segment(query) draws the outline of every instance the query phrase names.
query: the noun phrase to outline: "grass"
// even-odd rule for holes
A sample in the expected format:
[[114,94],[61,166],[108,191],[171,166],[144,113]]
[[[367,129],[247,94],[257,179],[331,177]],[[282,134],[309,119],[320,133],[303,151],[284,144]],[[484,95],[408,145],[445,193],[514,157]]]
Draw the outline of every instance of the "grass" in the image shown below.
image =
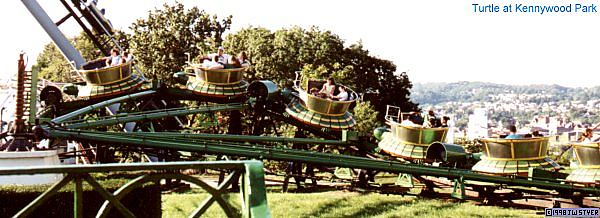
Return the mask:
[[[536,211],[512,209],[488,206],[477,206],[470,202],[459,202],[452,200],[442,200],[426,199],[410,196],[389,195],[372,193],[364,194],[354,192],[336,191],[302,194],[280,193],[268,193],[268,203],[273,217],[420,217],[534,217]],[[163,217],[186,217],[209,195],[205,193],[186,193],[182,194],[175,194],[163,195]],[[207,212],[204,217],[226,217],[220,208],[215,203]],[[239,194],[229,194],[228,198],[239,205]]]

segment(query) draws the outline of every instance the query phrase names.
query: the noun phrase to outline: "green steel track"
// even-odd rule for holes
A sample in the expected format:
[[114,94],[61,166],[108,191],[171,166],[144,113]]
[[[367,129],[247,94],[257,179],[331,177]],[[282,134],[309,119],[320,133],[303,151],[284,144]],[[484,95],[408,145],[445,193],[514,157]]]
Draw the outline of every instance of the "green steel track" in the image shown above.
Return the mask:
[[531,180],[525,177],[506,177],[481,174],[466,170],[453,168],[433,167],[421,165],[401,163],[394,161],[385,161],[353,156],[299,150],[277,147],[267,147],[259,144],[251,143],[232,142],[218,141],[192,137],[191,133],[184,137],[176,137],[171,134],[164,135],[160,133],[150,134],[131,134],[118,132],[104,132],[62,129],[58,127],[52,127],[48,129],[51,137],[63,138],[73,140],[116,145],[150,147],[154,148],[227,155],[242,156],[250,158],[286,161],[295,161],[320,165],[352,168],[418,175],[441,177],[452,179],[468,180],[518,186],[533,187],[549,190],[553,190],[567,194],[577,192],[596,196],[600,195],[600,189],[576,186],[571,184],[564,184],[556,180]]
[[[437,167],[380,160],[362,157],[292,149],[281,147],[264,145],[270,143],[285,143],[330,145],[343,146],[357,146],[353,143],[337,140],[332,134],[316,130],[310,132],[322,132],[316,136],[326,139],[291,138],[256,136],[204,134],[192,134],[168,132],[105,132],[85,130],[80,130],[97,127],[129,122],[143,121],[162,118],[215,111],[241,110],[245,108],[248,104],[237,103],[221,104],[188,108],[173,108],[116,115],[96,118],[92,120],[75,120],[83,115],[116,103],[156,95],[156,91],[151,90],[123,96],[98,103],[77,110],[54,119],[45,128],[51,137],[71,140],[114,145],[163,149],[224,155],[239,156],[250,158],[300,162],[326,166],[332,166],[418,175],[441,177],[462,181],[469,180],[516,186],[533,187],[549,190],[554,190],[568,195],[576,192],[585,194],[600,195],[600,189],[587,187],[581,187],[555,180],[532,179],[524,177],[505,177],[481,174],[462,169]],[[286,121],[303,128],[305,126],[294,123],[292,118],[269,111],[267,113],[279,120]]]

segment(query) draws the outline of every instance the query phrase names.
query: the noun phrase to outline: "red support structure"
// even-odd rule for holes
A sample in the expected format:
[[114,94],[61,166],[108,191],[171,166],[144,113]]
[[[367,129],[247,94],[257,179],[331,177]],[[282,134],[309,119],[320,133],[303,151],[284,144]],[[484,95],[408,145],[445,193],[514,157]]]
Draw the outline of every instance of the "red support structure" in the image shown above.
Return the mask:
[[[24,151],[28,150],[34,146],[32,142],[32,134],[28,132],[26,128],[24,119],[25,113],[26,88],[27,78],[25,62],[23,57],[25,53],[20,53],[18,62],[17,83],[17,92],[15,98],[15,115],[14,126],[9,131],[9,136],[13,136],[6,143],[0,146],[0,150],[13,151]],[[30,107],[36,105],[29,105]]]
[[24,133],[24,128],[25,122],[23,118],[24,114],[24,104],[25,104],[24,100],[25,96],[24,97],[25,89],[25,65],[23,57],[25,53],[20,53],[18,62],[17,85],[17,90],[15,102],[16,103],[15,118],[15,125],[14,132],[15,134]]

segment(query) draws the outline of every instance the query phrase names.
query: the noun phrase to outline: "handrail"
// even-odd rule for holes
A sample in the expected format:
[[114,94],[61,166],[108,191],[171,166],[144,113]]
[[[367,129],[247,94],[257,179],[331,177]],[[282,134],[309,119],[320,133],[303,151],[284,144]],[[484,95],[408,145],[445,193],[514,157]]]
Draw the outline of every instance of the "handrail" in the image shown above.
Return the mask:
[[214,69],[210,69],[206,68],[201,65],[194,64],[189,66],[185,67],[186,70],[194,70],[196,78],[207,83],[215,85],[229,85],[236,84],[240,83],[243,79],[243,75],[247,67],[233,68]]
[[[234,182],[237,176],[242,177],[240,190],[242,209],[241,214],[245,217],[270,217],[270,211],[267,203],[263,165],[261,161],[250,160],[248,161],[227,161],[185,162],[139,163],[115,164],[75,165],[66,165],[23,167],[10,167],[0,168],[0,175],[47,174],[65,173],[66,176],[17,213],[14,217],[23,217],[27,216],[46,201],[63,187],[72,181],[75,183],[74,198],[75,217],[81,217],[83,213],[81,209],[83,204],[82,193],[82,182],[85,181],[106,200],[98,212],[97,217],[106,217],[113,206],[125,217],[131,217],[135,216],[119,200],[132,190],[152,182],[159,184],[161,179],[180,179],[194,184],[206,190],[211,196],[206,200],[193,212],[192,216],[196,217],[204,213],[215,201],[229,217],[236,216],[232,206],[225,199],[222,195],[228,193],[225,189]],[[91,173],[121,171],[176,171],[186,169],[228,169],[233,171],[227,179],[216,188],[198,178],[178,173],[155,173],[145,174],[132,180],[113,193],[109,192],[104,188],[90,175]]]
[[214,69],[210,69],[202,66],[198,64],[193,64],[186,67],[184,68],[187,69],[199,69],[205,71],[223,72],[235,72],[245,70],[249,67],[230,68]]
[[540,137],[524,138],[513,139],[499,138],[486,138],[480,139],[483,141],[488,142],[505,143],[524,142],[531,142],[546,141],[551,137],[546,137],[548,136],[544,137]]
[[587,147],[600,148],[600,142],[575,142],[570,144],[573,146]]
[[72,112],[53,119],[52,122],[59,123],[67,121],[79,116],[89,113],[91,111],[105,107],[110,105],[116,103],[148,96],[148,95],[152,95],[157,92],[153,90],[149,90],[147,91],[140,92],[133,94],[131,94],[119,97],[101,102],[82,108]]
[[144,120],[151,120],[158,119],[166,117],[170,117],[193,114],[204,113],[218,111],[224,111],[239,110],[244,108],[243,104],[234,103],[230,104],[221,105],[213,106],[202,106],[191,108],[178,108],[174,110],[162,109],[153,111],[149,111],[146,113],[141,113],[136,115],[118,114],[115,116],[101,117],[97,120],[92,121],[88,120],[83,120],[83,121],[65,124],[66,128],[89,128],[99,126],[113,125],[115,124],[132,122]]

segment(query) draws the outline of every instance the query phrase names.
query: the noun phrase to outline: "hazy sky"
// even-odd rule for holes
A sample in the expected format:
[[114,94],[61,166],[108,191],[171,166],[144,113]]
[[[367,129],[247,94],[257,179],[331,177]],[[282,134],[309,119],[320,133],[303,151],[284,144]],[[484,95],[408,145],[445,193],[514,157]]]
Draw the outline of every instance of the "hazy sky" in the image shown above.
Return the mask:
[[[361,40],[372,55],[391,60],[397,65],[399,71],[407,71],[412,82],[471,81],[482,81],[512,84],[558,84],[568,86],[591,86],[600,85],[598,53],[600,49],[600,33],[598,26],[600,14],[474,14],[471,4],[475,2],[482,4],[490,3],[503,4],[510,1],[466,1],[462,0],[398,1],[373,0],[369,1],[307,0],[303,1],[223,0],[219,1],[181,0],[188,7],[197,6],[209,13],[221,16],[233,15],[232,32],[249,25],[265,27],[274,30],[295,25],[306,27],[315,25],[324,30],[330,30],[337,34],[349,44]],[[4,78],[14,74],[19,51],[24,50],[32,61],[50,39],[25,8],[19,0],[3,1],[0,13],[3,33],[0,42],[0,75]],[[106,15],[116,28],[127,29],[135,19],[147,16],[147,11],[160,6],[166,1],[128,0],[100,0],[98,6],[107,10]],[[39,0],[55,22],[67,13],[58,0]],[[540,1],[515,0],[511,3],[563,4],[578,3],[600,3],[600,1],[573,0],[561,1],[550,0]],[[80,31],[72,20],[60,28],[68,35],[73,35]]]

